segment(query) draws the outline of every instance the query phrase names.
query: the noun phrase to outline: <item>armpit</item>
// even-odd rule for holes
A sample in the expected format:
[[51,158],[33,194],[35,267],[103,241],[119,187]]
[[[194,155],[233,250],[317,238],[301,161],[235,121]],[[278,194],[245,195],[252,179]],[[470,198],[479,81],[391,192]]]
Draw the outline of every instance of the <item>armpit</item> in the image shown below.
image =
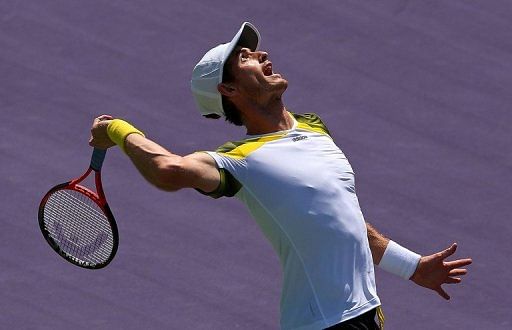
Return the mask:
[[219,170],[220,178],[220,182],[218,187],[214,191],[210,192],[205,192],[201,190],[196,188],[196,190],[202,194],[209,196],[216,199],[222,197],[232,197],[242,188],[242,184],[228,171],[226,169],[220,168]]

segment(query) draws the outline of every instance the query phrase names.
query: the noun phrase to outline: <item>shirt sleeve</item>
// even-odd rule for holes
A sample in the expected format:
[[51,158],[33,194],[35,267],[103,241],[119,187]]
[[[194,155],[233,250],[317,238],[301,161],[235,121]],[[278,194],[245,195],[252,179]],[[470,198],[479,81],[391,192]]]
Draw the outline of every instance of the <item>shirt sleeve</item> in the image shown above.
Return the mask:
[[216,199],[222,197],[231,197],[235,196],[242,187],[242,185],[234,176],[229,169],[225,168],[226,159],[220,156],[215,152],[206,152],[213,157],[216,162],[219,171],[220,177],[220,182],[218,186],[214,191],[210,192],[205,192],[201,190],[196,188],[197,191],[205,195]]
[[205,192],[201,190],[196,188],[197,191],[207,196],[217,199],[221,197],[233,197],[241,189],[242,185],[232,176],[230,172],[223,168],[219,168],[220,180],[219,186],[215,190],[211,192]]

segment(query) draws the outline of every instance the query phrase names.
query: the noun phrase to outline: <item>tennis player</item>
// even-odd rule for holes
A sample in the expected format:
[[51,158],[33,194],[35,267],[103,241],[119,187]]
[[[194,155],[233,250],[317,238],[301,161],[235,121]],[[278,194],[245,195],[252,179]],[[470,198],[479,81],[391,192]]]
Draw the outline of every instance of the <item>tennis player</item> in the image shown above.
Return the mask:
[[219,45],[207,52],[194,68],[190,85],[201,115],[211,118],[223,118],[232,123],[245,126],[248,135],[238,141],[225,143],[215,151],[194,153],[183,157],[172,153],[144,136],[142,132],[127,122],[104,115],[94,119],[90,144],[100,149],[117,145],[125,152],[140,172],[150,183],[163,190],[174,191],[184,188],[193,188],[214,198],[235,196],[245,204],[280,258],[283,272],[283,284],[281,302],[281,329],[379,329],[383,322],[374,276],[374,264],[392,273],[435,291],[443,298],[450,299],[442,285],[446,283],[459,283],[472,259],[445,260],[458,248],[455,243],[445,250],[431,255],[421,256],[384,237],[365,221],[355,191],[354,172],[346,157],[334,142],[327,127],[316,114],[296,114],[288,111],[281,98],[289,82],[280,74],[275,72],[267,53],[259,50],[260,34],[251,23],[245,22],[230,42]]

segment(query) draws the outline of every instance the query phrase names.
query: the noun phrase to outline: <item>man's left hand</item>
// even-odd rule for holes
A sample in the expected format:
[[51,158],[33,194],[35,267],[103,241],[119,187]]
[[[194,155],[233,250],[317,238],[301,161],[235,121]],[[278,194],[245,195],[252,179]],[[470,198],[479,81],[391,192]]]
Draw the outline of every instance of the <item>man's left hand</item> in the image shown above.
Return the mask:
[[418,285],[434,290],[443,298],[449,300],[450,296],[446,292],[441,286],[443,284],[456,284],[461,282],[462,280],[460,276],[467,274],[467,269],[460,267],[464,267],[472,263],[472,259],[468,258],[451,261],[445,261],[445,259],[454,254],[457,248],[457,244],[453,243],[449,248],[431,255],[421,257],[420,261],[415,272],[410,279]]

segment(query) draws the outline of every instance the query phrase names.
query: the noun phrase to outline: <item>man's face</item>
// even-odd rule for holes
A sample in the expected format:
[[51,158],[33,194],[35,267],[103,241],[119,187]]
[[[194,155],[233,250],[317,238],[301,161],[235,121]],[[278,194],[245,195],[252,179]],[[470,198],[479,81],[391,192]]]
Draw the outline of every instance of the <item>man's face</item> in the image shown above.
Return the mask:
[[269,60],[267,52],[261,51],[252,51],[248,48],[241,48],[236,48],[226,65],[230,66],[231,72],[234,79],[233,86],[237,89],[238,95],[258,104],[264,104],[273,98],[279,97],[283,94],[287,87],[288,83],[280,74],[273,72],[272,64]]

